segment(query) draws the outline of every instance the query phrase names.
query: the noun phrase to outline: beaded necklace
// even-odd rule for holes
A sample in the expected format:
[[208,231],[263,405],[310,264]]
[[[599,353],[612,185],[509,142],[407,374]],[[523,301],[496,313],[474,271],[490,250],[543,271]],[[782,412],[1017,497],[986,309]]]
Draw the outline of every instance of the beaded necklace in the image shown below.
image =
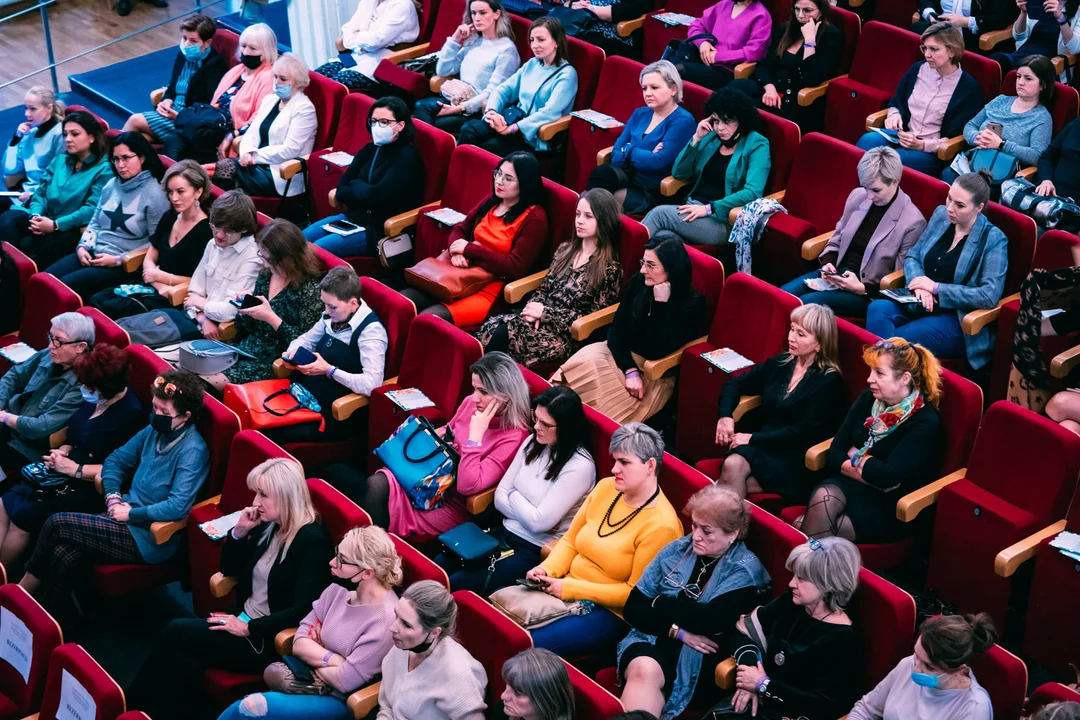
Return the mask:
[[[619,499],[623,497],[623,492],[618,493],[609,507],[597,530],[598,537],[603,538],[609,537],[615,534],[625,527],[650,504],[658,497],[660,491],[659,486],[645,503],[633,510],[630,514],[620,521],[615,522],[611,522],[611,515]],[[614,528],[609,532],[604,533],[604,527]]]

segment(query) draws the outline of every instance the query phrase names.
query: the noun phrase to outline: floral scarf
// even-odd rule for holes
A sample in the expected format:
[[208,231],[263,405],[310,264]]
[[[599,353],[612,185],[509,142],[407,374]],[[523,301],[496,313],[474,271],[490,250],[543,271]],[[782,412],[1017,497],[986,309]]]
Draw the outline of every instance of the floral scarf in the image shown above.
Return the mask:
[[886,406],[883,400],[875,400],[872,409],[872,415],[865,421],[864,426],[870,431],[865,444],[855,452],[851,458],[852,464],[857,466],[875,444],[889,435],[925,404],[921,393],[917,387],[906,397],[897,404],[892,406]]

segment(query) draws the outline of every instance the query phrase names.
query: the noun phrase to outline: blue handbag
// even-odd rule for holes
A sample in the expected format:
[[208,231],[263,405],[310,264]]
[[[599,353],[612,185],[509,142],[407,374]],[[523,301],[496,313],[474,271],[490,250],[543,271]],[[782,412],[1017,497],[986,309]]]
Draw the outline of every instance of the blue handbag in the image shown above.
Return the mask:
[[394,476],[400,486],[407,494],[413,507],[419,510],[430,510],[442,507],[445,493],[454,485],[459,457],[457,452],[448,442],[438,435],[435,428],[427,418],[410,415],[388,439],[374,451]]

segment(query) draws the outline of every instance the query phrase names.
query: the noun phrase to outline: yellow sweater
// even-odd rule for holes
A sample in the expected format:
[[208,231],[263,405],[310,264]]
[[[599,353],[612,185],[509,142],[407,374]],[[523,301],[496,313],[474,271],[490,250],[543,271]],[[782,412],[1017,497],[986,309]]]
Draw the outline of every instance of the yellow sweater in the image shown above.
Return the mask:
[[[676,511],[661,491],[653,505],[645,508],[627,525],[614,534],[601,538],[597,531],[617,494],[613,477],[598,482],[576,514],[568,530],[541,566],[551,577],[564,578],[561,597],[565,600],[590,600],[620,614],[632,589],[649,563],[663,547],[683,534],[682,525]],[[617,523],[635,510],[620,497],[611,513],[610,522]],[[604,535],[612,529],[607,526]]]

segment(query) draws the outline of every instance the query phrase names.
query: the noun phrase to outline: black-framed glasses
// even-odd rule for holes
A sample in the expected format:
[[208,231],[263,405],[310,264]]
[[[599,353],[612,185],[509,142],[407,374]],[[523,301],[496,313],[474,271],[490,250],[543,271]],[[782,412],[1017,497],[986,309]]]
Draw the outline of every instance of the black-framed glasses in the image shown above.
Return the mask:
[[336,559],[339,566],[343,566],[362,567],[357,563],[345,560],[341,554],[340,550],[336,550]]
[[227,238],[238,238],[242,236],[242,232],[233,231],[223,228],[215,226],[211,223],[210,228],[213,235],[221,234],[223,236]]
[[113,155],[111,160],[115,163],[127,162],[137,158],[140,156],[133,154],[128,154],[126,155]]
[[174,384],[170,382],[167,382],[163,376],[158,376],[154,382],[154,388],[159,389],[168,397],[172,397],[177,394],[182,394],[182,391]]
[[386,128],[399,122],[398,120],[388,119],[383,119],[371,118],[368,123],[371,128],[377,124],[381,127]]
[[535,418],[535,422],[542,427],[549,430],[553,430],[557,428],[557,425],[553,423],[548,423],[542,420],[537,416]]
[[80,340],[63,341],[55,338],[51,333],[47,334],[47,339],[50,346],[54,348],[59,348],[68,345],[78,344],[86,341]]

